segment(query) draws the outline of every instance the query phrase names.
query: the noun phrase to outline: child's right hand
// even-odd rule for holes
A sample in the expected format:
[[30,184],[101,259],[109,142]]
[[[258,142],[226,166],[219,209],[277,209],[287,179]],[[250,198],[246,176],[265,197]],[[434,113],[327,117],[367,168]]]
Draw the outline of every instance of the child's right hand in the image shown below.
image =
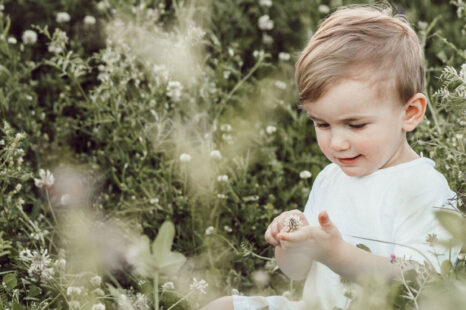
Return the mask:
[[274,219],[268,227],[265,234],[265,238],[267,242],[274,246],[280,246],[280,241],[277,236],[281,231],[286,229],[285,224],[285,219],[289,216],[294,215],[299,216],[304,226],[309,224],[303,212],[296,210],[292,210],[290,211],[286,211],[282,213]]

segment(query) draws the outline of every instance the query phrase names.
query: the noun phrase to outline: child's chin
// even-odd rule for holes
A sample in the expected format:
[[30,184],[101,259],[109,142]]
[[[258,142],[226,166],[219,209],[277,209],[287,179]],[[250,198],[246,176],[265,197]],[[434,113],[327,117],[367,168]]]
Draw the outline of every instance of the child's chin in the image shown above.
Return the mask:
[[340,166],[340,167],[345,174],[352,177],[362,177],[370,174],[374,171],[367,171],[357,167],[348,167]]

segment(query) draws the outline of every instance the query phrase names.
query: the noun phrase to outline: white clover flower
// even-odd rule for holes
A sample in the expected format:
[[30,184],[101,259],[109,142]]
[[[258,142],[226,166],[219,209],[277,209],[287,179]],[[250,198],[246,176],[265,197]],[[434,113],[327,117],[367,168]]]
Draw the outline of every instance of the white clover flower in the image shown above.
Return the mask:
[[58,12],[56,16],[56,22],[59,23],[65,23],[70,21],[70,15],[66,12]]
[[71,310],[76,310],[80,309],[81,306],[79,301],[78,301],[72,300],[74,301],[70,301],[68,302],[69,308]]
[[328,14],[330,12],[330,8],[326,5],[322,4],[323,5],[319,5],[318,10],[320,13],[324,14]]
[[7,42],[10,44],[17,44],[17,39],[14,37],[8,37]]
[[264,7],[271,7],[272,5],[272,0],[259,0],[259,4]]
[[283,90],[287,88],[287,84],[285,82],[278,80],[273,84],[276,86],[276,87]]
[[70,296],[77,296],[81,295],[82,291],[82,287],[77,287],[71,286],[67,288],[67,295]]
[[274,25],[274,22],[270,19],[269,15],[262,15],[258,20],[258,25],[261,30],[265,31],[273,29]]
[[261,287],[261,288],[266,286],[269,282],[270,281],[270,277],[268,273],[266,271],[262,270],[256,270],[251,274],[252,278],[252,279],[257,286]]
[[149,309],[147,297],[143,294],[138,292],[135,297],[133,303],[134,309],[137,310],[144,310]]
[[190,155],[186,153],[182,153],[179,158],[180,161],[184,163],[190,162],[191,160],[191,155]]
[[290,215],[285,219],[284,224],[288,231],[288,232],[292,232],[295,231],[300,228],[303,224],[301,218],[297,215]]
[[55,180],[53,174],[48,170],[41,169],[40,168],[39,173],[40,179],[34,178],[35,186],[39,188],[46,189],[51,187],[52,186],[53,186]]
[[224,79],[228,79],[230,77],[231,73],[231,71],[227,70],[223,72],[223,75]]
[[278,56],[279,58],[279,60],[284,61],[286,61],[290,60],[291,57],[289,53],[284,52],[280,52]]
[[427,22],[422,21],[418,21],[418,25],[417,23],[419,29],[423,30],[427,28],[428,24]]
[[106,309],[105,305],[101,303],[96,303],[98,304],[94,304],[91,308],[91,310],[104,310]]
[[206,293],[205,289],[208,287],[208,283],[204,280],[202,278],[199,282],[196,278],[193,278],[193,281],[190,287],[191,290],[195,290],[199,292],[199,293],[206,294]]
[[66,260],[62,258],[61,258],[57,260],[56,260],[54,264],[54,266],[58,269],[59,269],[63,270],[66,266]]
[[205,233],[207,235],[211,235],[215,230],[216,229],[212,226],[210,226],[206,228]]
[[277,128],[274,126],[270,125],[266,127],[266,131],[268,134],[272,134],[276,132]]
[[267,45],[271,45],[273,43],[274,39],[269,35],[265,33],[264,33],[262,37],[262,42]]
[[226,225],[225,224],[224,229],[226,232],[232,232],[232,228],[230,226]]
[[31,250],[29,249],[24,249],[19,252],[19,259],[23,261],[29,261],[32,256]]
[[183,87],[181,83],[177,81],[169,81],[167,87],[167,96],[171,98],[174,102],[179,102],[181,98]]
[[38,34],[35,31],[31,30],[27,30],[23,32],[22,36],[22,40],[24,44],[28,45],[32,45],[36,43],[38,38]]
[[84,23],[85,25],[89,25],[90,26],[95,24],[96,22],[96,18],[94,16],[88,15],[84,17]]
[[232,126],[229,124],[223,124],[220,126],[220,130],[226,132],[230,132],[232,130]]
[[91,285],[96,286],[94,287],[98,287],[100,286],[102,282],[102,278],[100,276],[96,275],[97,276],[92,277],[90,280]]
[[299,177],[302,179],[306,179],[311,178],[312,175],[310,171],[306,170],[304,170],[300,172]]
[[109,3],[105,0],[106,1],[101,1],[97,3],[97,10],[101,11],[102,12],[106,10],[110,7]]
[[212,150],[214,151],[211,151],[210,156],[211,158],[216,160],[220,160],[222,159],[222,155],[221,155],[220,151],[216,150]]
[[217,181],[220,182],[228,182],[228,175],[221,175],[217,176]]
[[174,290],[175,288],[175,286],[173,282],[169,281],[167,282],[166,282],[161,286],[163,291]]

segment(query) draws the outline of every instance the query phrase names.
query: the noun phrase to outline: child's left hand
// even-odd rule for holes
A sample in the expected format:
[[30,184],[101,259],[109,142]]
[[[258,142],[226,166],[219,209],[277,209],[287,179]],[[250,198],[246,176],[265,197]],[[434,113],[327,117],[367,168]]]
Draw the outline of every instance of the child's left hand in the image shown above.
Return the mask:
[[313,259],[324,263],[332,259],[336,259],[338,254],[339,249],[343,241],[341,234],[337,228],[330,220],[326,211],[323,211],[318,214],[318,219],[320,226],[304,226],[293,232],[288,232],[283,231],[279,233],[277,237],[281,241],[281,245],[285,248],[301,247],[305,247],[312,253]]

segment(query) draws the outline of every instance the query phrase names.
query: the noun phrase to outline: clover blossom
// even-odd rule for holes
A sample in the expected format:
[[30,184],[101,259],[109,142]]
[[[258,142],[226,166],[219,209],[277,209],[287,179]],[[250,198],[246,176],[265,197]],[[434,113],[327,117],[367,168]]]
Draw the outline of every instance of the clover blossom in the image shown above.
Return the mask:
[[291,215],[286,218],[284,223],[286,228],[288,229],[288,232],[292,232],[297,230],[298,229],[303,225],[302,221],[299,216],[295,215]]
[[46,189],[51,188],[49,187],[53,186],[55,179],[52,173],[48,170],[41,169],[40,168],[39,173],[40,178],[34,178],[35,186],[39,188]]
[[22,40],[24,44],[28,45],[32,45],[36,43],[38,38],[38,34],[35,31],[31,30],[27,30],[23,32],[22,36]]
[[202,279],[198,281],[196,278],[193,278],[193,281],[191,285],[190,284],[190,289],[193,290],[194,290],[200,293],[204,294],[208,293],[204,290],[208,287],[208,283],[204,280]]

